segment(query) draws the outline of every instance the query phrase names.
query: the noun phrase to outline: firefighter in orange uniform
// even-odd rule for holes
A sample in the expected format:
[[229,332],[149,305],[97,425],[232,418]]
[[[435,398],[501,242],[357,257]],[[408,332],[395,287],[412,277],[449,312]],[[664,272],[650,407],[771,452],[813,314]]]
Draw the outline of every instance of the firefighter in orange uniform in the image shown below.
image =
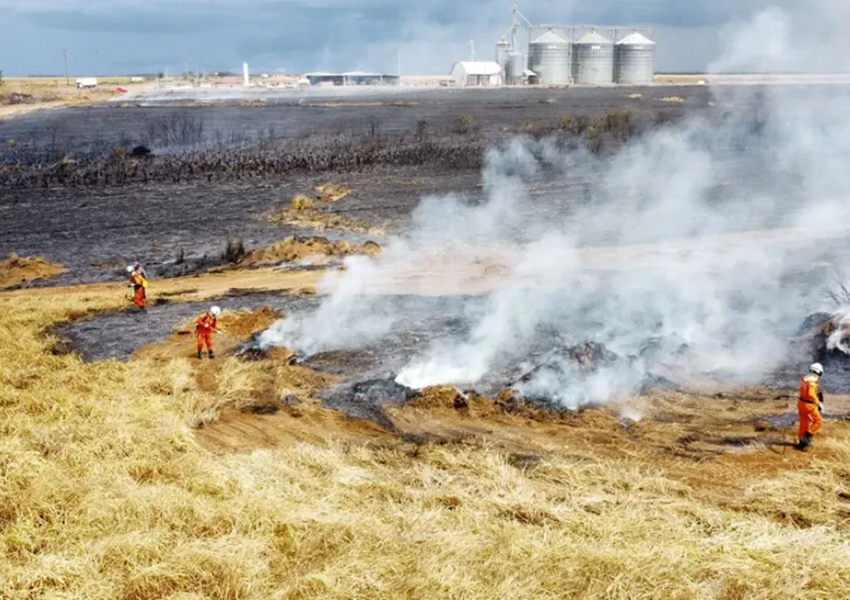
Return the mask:
[[797,449],[806,451],[811,445],[813,436],[818,434],[822,425],[822,412],[823,396],[819,389],[819,381],[824,372],[821,363],[816,363],[811,366],[807,375],[802,378],[799,393],[798,410],[800,421],[798,434],[799,438]]
[[134,266],[128,266],[127,270],[130,282],[129,287],[134,288],[133,302],[138,308],[143,309],[147,308],[146,291],[148,282],[143,269],[138,263]]
[[212,342],[212,333],[221,333],[218,329],[217,318],[221,313],[221,309],[214,305],[211,309],[196,319],[197,351],[197,357],[201,360],[204,346],[206,345],[210,359],[214,359],[214,354]]

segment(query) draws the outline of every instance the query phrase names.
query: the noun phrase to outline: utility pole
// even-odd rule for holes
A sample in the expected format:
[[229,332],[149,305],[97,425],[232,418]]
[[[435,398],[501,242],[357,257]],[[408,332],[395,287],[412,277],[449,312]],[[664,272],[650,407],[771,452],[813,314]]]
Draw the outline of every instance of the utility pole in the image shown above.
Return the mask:
[[69,77],[68,62],[68,56],[67,49],[63,48],[61,52],[63,54],[64,58],[65,67],[66,81],[66,86],[70,85]]

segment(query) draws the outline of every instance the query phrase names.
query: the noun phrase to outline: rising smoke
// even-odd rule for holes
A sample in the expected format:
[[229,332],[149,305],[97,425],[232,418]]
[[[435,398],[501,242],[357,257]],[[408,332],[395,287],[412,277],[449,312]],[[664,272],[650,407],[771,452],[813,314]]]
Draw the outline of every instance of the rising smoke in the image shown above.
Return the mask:
[[[628,359],[584,373],[570,368],[546,368],[516,387],[520,392],[546,396],[569,407],[610,400],[637,390],[651,369],[696,386],[702,378],[740,383],[759,381],[786,357],[786,341],[807,313],[817,308],[846,231],[840,226],[850,214],[848,202],[850,137],[839,89],[719,89],[715,112],[648,134],[610,158],[598,158],[578,149],[562,149],[551,143],[518,138],[488,153],[482,179],[485,198],[476,204],[454,195],[424,198],[414,213],[410,230],[392,240],[378,259],[348,258],[346,271],[324,281],[325,300],[316,313],[291,317],[274,325],[260,340],[265,345],[287,345],[308,354],[337,349],[358,349],[377,342],[411,317],[402,311],[377,311],[376,296],[383,293],[466,295],[479,284],[480,264],[498,264],[502,278],[488,290],[483,310],[469,311],[464,334],[430,340],[398,374],[397,382],[417,388],[438,384],[477,385],[498,365],[526,363],[526,352],[542,334],[554,332],[561,346],[593,341]],[[727,36],[727,52],[717,60],[718,67],[781,66],[785,51],[796,62],[795,45],[781,12],[770,10]],[[654,351],[651,363],[644,352],[650,342]],[[763,38],[763,47],[751,41],[752,36]],[[548,360],[563,360],[556,351]]]

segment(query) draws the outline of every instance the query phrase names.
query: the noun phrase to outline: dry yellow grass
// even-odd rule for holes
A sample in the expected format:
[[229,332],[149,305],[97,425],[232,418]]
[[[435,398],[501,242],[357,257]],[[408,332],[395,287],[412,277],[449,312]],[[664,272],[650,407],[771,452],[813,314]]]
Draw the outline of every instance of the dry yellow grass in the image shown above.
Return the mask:
[[53,264],[39,257],[20,257],[16,254],[12,254],[9,258],[0,262],[0,289],[21,285],[36,280],[49,278],[62,273],[67,270],[64,266]]
[[322,237],[298,237],[287,238],[270,246],[250,252],[239,262],[239,267],[253,267],[275,265],[285,262],[293,263],[306,259],[312,260],[314,264],[325,264],[333,260],[355,254],[359,254],[376,257],[382,250],[377,243],[369,241],[359,244],[340,240],[332,241]]
[[361,220],[353,219],[347,219],[340,215],[322,210],[334,203],[338,202],[351,195],[354,191],[342,185],[330,183],[326,183],[315,187],[316,197],[310,197],[303,194],[298,194],[291,199],[287,207],[274,211],[269,217],[270,222],[280,225],[289,225],[318,231],[333,230],[368,234],[377,236],[385,233],[385,227],[373,227]]
[[[86,90],[76,90],[75,77],[70,77],[70,85],[66,84],[65,78],[47,78],[33,77],[31,78],[4,78],[0,91],[0,119],[17,117],[34,111],[61,108],[69,106],[82,106],[107,100],[116,95],[116,87],[121,86],[127,89],[137,89],[147,84],[132,84],[129,77],[120,77],[98,78],[98,88]],[[32,96],[26,103],[10,105],[6,105],[5,101],[12,92]]]
[[[565,426],[536,460],[522,461],[495,446],[474,442],[414,447],[385,435],[370,442],[347,436],[342,419],[320,439],[249,453],[213,453],[198,445],[191,425],[256,392],[265,368],[225,357],[211,390],[197,383],[194,363],[182,358],[85,364],[73,355],[56,354],[44,327],[85,313],[122,307],[124,299],[111,288],[94,286],[54,293],[0,293],[0,384],[0,596],[13,599],[66,598],[141,600],[167,598],[273,599],[594,598],[700,599],[845,598],[850,584],[850,429],[831,422],[814,455],[775,457],[771,469],[755,470],[736,463],[669,456],[661,462],[623,437],[615,454],[603,452],[604,431]],[[523,426],[520,417],[510,417],[518,432]]]

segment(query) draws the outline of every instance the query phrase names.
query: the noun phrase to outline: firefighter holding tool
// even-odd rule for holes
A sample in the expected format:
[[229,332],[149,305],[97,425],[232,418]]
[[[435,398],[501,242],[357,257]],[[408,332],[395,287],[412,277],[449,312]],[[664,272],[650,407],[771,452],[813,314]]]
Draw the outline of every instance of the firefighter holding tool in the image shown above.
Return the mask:
[[823,366],[819,363],[815,363],[809,368],[809,372],[801,380],[799,392],[798,411],[800,421],[798,435],[799,439],[796,448],[802,451],[808,450],[812,444],[812,438],[819,433],[822,425],[823,395],[819,388],[819,383],[824,371]]
[[213,333],[222,334],[218,327],[217,319],[221,313],[221,308],[214,306],[207,312],[197,318],[195,331],[197,338],[197,358],[202,359],[204,346],[206,346],[210,360],[214,358],[214,353],[212,341],[212,337]]

